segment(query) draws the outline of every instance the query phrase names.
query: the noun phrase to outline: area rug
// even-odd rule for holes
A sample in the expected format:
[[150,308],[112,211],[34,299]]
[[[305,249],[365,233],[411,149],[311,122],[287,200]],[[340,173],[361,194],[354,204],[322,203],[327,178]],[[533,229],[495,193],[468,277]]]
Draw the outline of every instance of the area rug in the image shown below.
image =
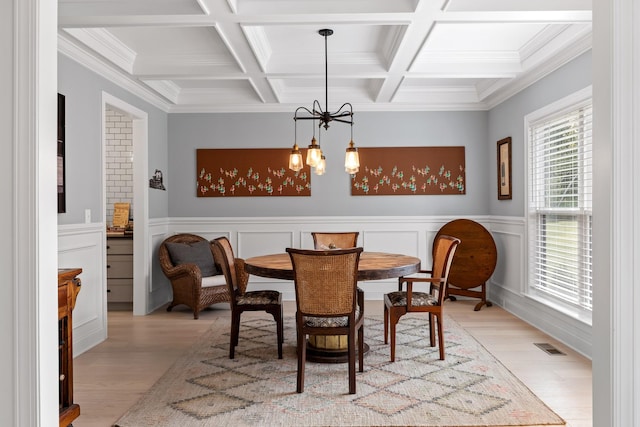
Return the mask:
[[304,394],[295,393],[297,366],[294,319],[285,319],[285,342],[283,359],[277,359],[275,324],[270,316],[243,320],[235,360],[228,359],[229,325],[218,323],[166,372],[158,381],[115,425],[119,427],[174,426],[186,427],[217,426],[492,426],[565,425],[564,420],[552,411],[469,334],[449,317],[445,319],[446,360],[439,361],[437,347],[430,348],[426,316],[406,316],[398,324],[395,363],[389,362],[389,346],[384,343],[382,317],[366,317],[365,340],[370,348],[364,359],[364,373],[357,372],[357,394],[349,396],[347,364],[306,363]]

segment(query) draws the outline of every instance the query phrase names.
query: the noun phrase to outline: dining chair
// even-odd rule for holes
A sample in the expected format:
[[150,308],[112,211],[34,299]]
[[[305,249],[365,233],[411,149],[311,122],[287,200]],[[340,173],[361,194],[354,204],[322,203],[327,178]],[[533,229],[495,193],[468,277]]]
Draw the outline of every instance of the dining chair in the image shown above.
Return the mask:
[[225,236],[212,240],[215,250],[231,296],[231,326],[229,358],[233,360],[235,353],[235,347],[238,346],[241,314],[245,311],[265,311],[271,314],[276,322],[277,336],[278,358],[282,360],[283,330],[283,314],[281,296],[280,292],[272,290],[246,291],[248,276],[244,268],[244,260],[240,258],[235,258],[231,244]]
[[353,248],[357,246],[357,241],[359,232],[313,232],[311,233],[314,243],[314,248],[319,250],[334,249],[342,249]]
[[[430,346],[435,347],[435,334],[434,321],[437,325],[440,361],[445,359],[443,331],[443,305],[446,294],[449,273],[454,254],[459,243],[460,239],[445,235],[440,235],[434,243],[432,270],[423,270],[411,276],[404,276],[399,278],[399,288],[402,289],[402,285],[406,282],[406,291],[399,290],[384,295],[384,343],[388,343],[389,329],[389,324],[391,341],[390,348],[390,361],[395,362],[396,326],[402,316],[410,312],[424,312],[429,314]],[[414,283],[423,283],[429,283],[428,292],[422,292],[414,291]]]
[[216,303],[230,302],[230,297],[224,276],[217,271],[211,243],[207,239],[193,234],[183,233],[170,236],[163,241],[159,248],[159,260],[162,271],[170,281],[172,289],[172,300],[167,309],[170,313],[176,305],[185,304],[193,310],[194,319],[198,319],[200,311],[209,306]]
[[363,249],[359,248],[328,250],[310,250],[287,248],[293,268],[296,299],[296,320],[298,367],[297,380],[297,392],[302,393],[304,389],[304,381],[306,358],[306,335],[347,335],[349,384],[349,394],[356,394],[355,362],[356,356],[356,330],[357,334],[359,371],[363,373],[364,335],[364,296],[356,291],[358,266],[360,255]]

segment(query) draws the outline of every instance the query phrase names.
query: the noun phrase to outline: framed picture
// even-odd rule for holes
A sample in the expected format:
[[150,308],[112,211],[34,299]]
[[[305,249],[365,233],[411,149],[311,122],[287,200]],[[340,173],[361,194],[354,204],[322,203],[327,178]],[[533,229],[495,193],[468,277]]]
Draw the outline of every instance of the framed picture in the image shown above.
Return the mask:
[[507,137],[497,142],[497,177],[498,199],[503,200],[512,199],[512,179],[511,156],[511,137]]

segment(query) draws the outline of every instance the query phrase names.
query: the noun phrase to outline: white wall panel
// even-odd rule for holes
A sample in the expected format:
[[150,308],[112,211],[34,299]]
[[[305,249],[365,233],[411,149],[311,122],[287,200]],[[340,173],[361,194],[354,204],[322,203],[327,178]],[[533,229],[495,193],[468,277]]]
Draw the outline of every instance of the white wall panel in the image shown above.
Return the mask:
[[239,231],[237,234],[237,244],[234,250],[236,256],[243,258],[247,258],[269,254],[278,253],[283,253],[287,247],[297,247],[294,241],[294,232],[290,230],[285,230],[281,231]]
[[363,246],[366,251],[375,252],[380,252],[397,253],[419,257],[421,253],[420,249],[421,245],[421,232],[417,230],[402,231],[390,229],[381,231],[368,230],[363,233]]
[[105,265],[106,255],[104,230],[99,226],[93,224],[74,227],[68,226],[59,226],[58,243],[59,268],[82,268],[82,273],[78,276],[81,280],[81,287],[73,313],[73,334],[74,356],[80,354],[105,340],[107,336],[106,311],[106,274]]

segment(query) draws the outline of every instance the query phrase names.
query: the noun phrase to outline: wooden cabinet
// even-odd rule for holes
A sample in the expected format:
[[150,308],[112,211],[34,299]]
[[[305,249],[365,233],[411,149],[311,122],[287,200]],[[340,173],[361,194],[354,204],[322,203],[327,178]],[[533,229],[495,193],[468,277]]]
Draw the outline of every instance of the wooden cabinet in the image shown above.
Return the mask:
[[59,426],[64,427],[69,426],[73,420],[77,418],[80,414],[80,406],[73,401],[73,368],[72,311],[75,305],[77,295],[80,289],[81,281],[77,276],[83,271],[79,268],[75,269],[58,269],[58,312],[59,334]]
[[133,238],[126,236],[124,237],[111,237],[107,238],[107,301],[110,307],[121,309],[132,304],[133,300]]

